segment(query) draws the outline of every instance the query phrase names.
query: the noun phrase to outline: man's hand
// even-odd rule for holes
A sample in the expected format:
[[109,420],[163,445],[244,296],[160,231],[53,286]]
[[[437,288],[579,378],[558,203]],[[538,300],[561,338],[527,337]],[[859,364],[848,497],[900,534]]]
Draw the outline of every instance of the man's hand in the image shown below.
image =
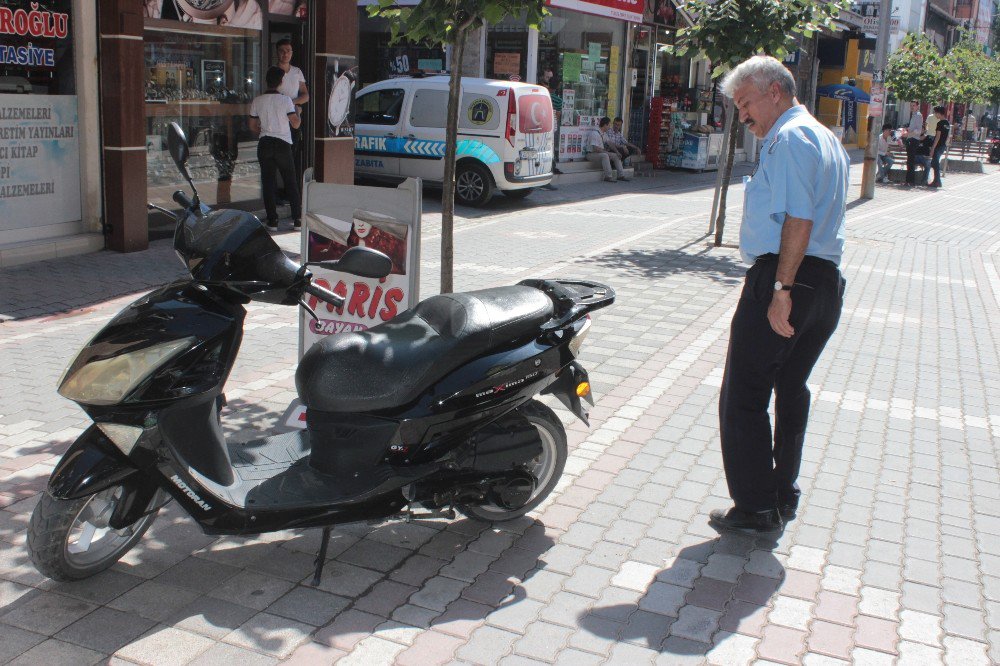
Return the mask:
[[775,291],[768,309],[768,320],[773,330],[779,335],[786,338],[791,338],[795,333],[794,329],[789,322],[792,306],[792,302],[790,293],[786,291]]

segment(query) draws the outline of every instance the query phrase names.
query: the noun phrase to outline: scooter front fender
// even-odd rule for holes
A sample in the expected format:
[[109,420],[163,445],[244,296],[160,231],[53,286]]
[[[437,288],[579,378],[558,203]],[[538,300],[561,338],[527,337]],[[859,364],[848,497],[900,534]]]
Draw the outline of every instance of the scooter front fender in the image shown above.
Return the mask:
[[126,456],[120,452],[105,434],[95,425],[91,425],[68,449],[50,476],[48,487],[48,492],[57,499],[76,499],[94,494],[115,485],[134,485],[143,478],[142,474]]

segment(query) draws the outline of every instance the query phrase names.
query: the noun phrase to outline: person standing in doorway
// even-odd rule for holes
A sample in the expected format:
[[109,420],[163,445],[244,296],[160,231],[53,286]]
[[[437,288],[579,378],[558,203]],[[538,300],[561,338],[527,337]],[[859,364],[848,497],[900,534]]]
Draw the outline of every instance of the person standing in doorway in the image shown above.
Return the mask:
[[278,92],[285,74],[279,66],[268,68],[265,78],[267,89],[263,94],[255,98],[251,103],[249,124],[252,132],[260,135],[257,150],[261,173],[262,191],[267,217],[266,225],[272,229],[277,229],[278,219],[276,208],[276,177],[280,172],[291,205],[294,228],[301,228],[301,204],[292,157],[292,130],[300,127],[301,119],[291,98]]
[[[963,134],[964,141],[972,141],[976,140],[978,126],[976,118],[972,110],[970,108],[967,112],[962,124]],[[928,133],[935,130],[929,126],[928,126]]]
[[907,130],[905,142],[907,161],[905,184],[909,186],[915,185],[916,156],[920,141],[923,137],[924,129],[924,119],[922,114],[919,109],[919,102],[913,101],[910,105],[911,115]]
[[[933,179],[928,185],[932,187],[938,188],[942,186],[940,171],[941,167],[940,162],[942,155],[946,151],[951,130],[950,124],[946,117],[945,108],[944,106],[935,107],[935,111],[940,118],[933,131],[935,132],[933,143],[931,149],[931,165],[934,175]],[[970,111],[968,117],[975,120]]]
[[[278,91],[291,98],[301,118],[303,111],[303,105],[309,102],[310,97],[304,74],[301,69],[291,64],[293,56],[293,48],[291,39],[284,38],[275,43],[275,47],[278,67],[284,72],[284,78]],[[301,129],[295,129],[292,133],[292,145],[293,161],[295,166],[296,188],[302,181],[302,147],[303,141]],[[285,198],[289,199],[287,191]]]
[[[840,320],[845,284],[839,269],[845,238],[846,197],[849,180],[849,157],[836,136],[798,103],[794,78],[779,60],[769,56],[754,56],[730,71],[720,87],[734,101],[740,120],[762,143],[759,166],[746,184],[740,243],[741,255],[750,266],[733,320],[719,404],[721,448],[732,508],[712,511],[709,520],[716,528],[756,534],[776,531],[795,516],[800,494],[797,483],[811,397],[805,381]],[[774,394],[775,420],[773,434],[767,407]]]

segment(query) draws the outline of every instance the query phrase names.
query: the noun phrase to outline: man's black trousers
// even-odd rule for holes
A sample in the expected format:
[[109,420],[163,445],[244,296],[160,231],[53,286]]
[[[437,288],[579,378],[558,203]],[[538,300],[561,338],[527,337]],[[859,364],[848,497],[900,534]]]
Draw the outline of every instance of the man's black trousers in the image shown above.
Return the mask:
[[286,195],[291,204],[293,219],[297,220],[301,219],[301,200],[299,194],[292,154],[292,146],[283,140],[268,136],[259,138],[257,153],[261,171],[262,191],[268,223],[276,223],[278,219],[276,208],[276,174],[280,172],[285,186]]
[[906,184],[914,185],[915,181],[916,159],[917,151],[920,145],[919,139],[913,138],[907,138],[905,141],[905,146],[907,161],[905,180]]
[[[799,491],[797,482],[810,403],[810,393],[806,382],[816,361],[839,322],[846,283],[832,262],[809,256],[805,257],[798,271],[791,295],[792,307],[790,322],[796,332],[792,338],[784,338],[773,331],[767,317],[778,262],[776,255],[764,255],[748,270],[743,290],[732,323],[729,347],[720,400],[720,426],[723,460],[730,493],[737,508],[753,512],[773,509],[779,504],[797,501]],[[767,409],[773,392],[775,399],[775,426],[773,436]]]

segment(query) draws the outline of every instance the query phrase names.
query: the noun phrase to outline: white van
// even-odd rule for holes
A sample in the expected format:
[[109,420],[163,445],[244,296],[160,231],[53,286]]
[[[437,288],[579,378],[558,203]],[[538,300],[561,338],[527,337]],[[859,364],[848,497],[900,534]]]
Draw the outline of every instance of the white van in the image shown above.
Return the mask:
[[[553,114],[549,92],[544,86],[526,83],[463,77],[457,146],[456,201],[467,205],[482,206],[499,190],[508,196],[522,198],[551,181],[554,155]],[[395,179],[418,177],[430,182],[443,183],[446,123],[449,81],[447,75],[423,78],[397,78],[372,84],[356,93],[355,140],[355,174]]]

